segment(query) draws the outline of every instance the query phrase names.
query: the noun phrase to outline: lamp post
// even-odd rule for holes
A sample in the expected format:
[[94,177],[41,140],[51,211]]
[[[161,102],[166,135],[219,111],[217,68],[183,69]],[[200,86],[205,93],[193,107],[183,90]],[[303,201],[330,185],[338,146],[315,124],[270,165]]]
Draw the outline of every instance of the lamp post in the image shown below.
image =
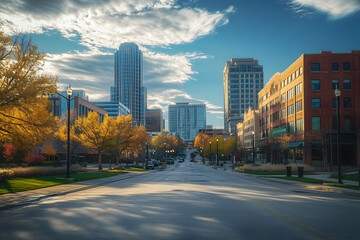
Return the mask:
[[253,164],[255,164],[255,133],[256,132],[252,131],[252,136],[253,134],[252,139],[252,156]]
[[217,141],[217,145],[216,154],[216,165],[218,165],[218,139],[215,141]]
[[340,151],[340,97],[341,93],[340,88],[339,90],[338,87],[335,90],[336,101],[337,107],[337,152],[338,170],[338,182],[339,184],[343,184],[342,180],[341,171]]
[[149,161],[149,145],[147,141],[146,146],[146,161]]
[[212,158],[211,145],[212,144],[210,140],[210,162],[212,165]]

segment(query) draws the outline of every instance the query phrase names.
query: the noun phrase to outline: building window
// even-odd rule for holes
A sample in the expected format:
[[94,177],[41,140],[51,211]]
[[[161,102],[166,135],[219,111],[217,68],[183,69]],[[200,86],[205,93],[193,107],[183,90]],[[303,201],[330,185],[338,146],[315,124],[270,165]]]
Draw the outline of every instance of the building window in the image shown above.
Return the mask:
[[285,118],[286,116],[286,108],[283,108],[281,111],[281,118]]
[[295,95],[296,95],[302,92],[302,83],[300,83],[296,85],[295,88]]
[[289,105],[287,110],[288,114],[288,115],[292,115],[294,112],[294,105],[292,104],[293,105]]
[[343,71],[350,71],[350,62],[344,62],[343,65]]
[[337,79],[333,79],[332,82],[332,90],[334,90],[338,88],[339,88],[339,80]]
[[349,130],[347,131],[352,130],[353,130],[352,121],[352,120],[351,116],[344,116],[344,130]]
[[343,82],[343,89],[351,89],[351,83],[350,79],[344,79]]
[[284,103],[286,100],[286,93],[283,93],[281,96],[281,103]]
[[351,98],[347,97],[344,97],[344,108],[351,108]]
[[320,98],[312,98],[312,108],[315,109],[319,109],[321,106],[321,102]]
[[288,97],[288,99],[291,99],[294,95],[294,90],[292,87],[291,89],[287,91]]
[[320,130],[321,126],[321,120],[320,116],[313,116],[312,119],[312,130]]
[[299,73],[300,75],[303,74],[303,69],[302,65],[299,69]]
[[275,121],[279,119],[279,112],[275,112],[274,114],[273,112],[273,118],[272,116],[273,120],[274,121]]
[[336,61],[335,63],[332,63],[331,66],[331,70],[334,71],[339,71],[339,65]]
[[303,119],[297,119],[296,122],[296,132],[300,132],[303,131]]
[[318,79],[312,79],[311,82],[311,89],[314,90],[320,90],[320,80]]
[[337,104],[336,97],[333,97],[332,100],[332,108],[336,108],[337,106]]
[[265,106],[263,106],[262,109],[262,113],[266,112],[265,111]]
[[288,122],[288,132],[290,133],[294,133],[294,122]]
[[312,72],[316,72],[320,71],[320,63],[311,63],[311,70]]
[[295,109],[296,107],[296,112],[298,112],[302,110],[302,100],[300,100],[296,102],[296,106]]

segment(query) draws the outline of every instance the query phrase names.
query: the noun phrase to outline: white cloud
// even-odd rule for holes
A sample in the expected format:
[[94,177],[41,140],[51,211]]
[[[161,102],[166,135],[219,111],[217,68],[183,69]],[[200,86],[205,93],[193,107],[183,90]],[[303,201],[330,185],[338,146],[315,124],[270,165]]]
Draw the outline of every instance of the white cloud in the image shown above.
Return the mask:
[[182,8],[177,5],[174,0],[134,0],[90,1],[84,3],[81,1],[27,1],[5,1],[0,10],[1,15],[0,22],[6,32],[15,33],[19,32],[26,33],[43,33],[44,29],[54,29],[60,31],[64,37],[70,38],[78,35],[82,38],[80,43],[90,48],[99,47],[117,48],[121,42],[134,41],[141,45],[152,45],[154,46],[187,43],[191,42],[198,38],[212,33],[217,26],[228,23],[227,14],[234,11],[232,6],[223,11],[211,12],[197,8]]
[[360,10],[360,0],[316,0],[318,1],[310,0],[291,0],[291,5],[292,3],[294,11],[297,13],[303,14],[304,12],[303,8],[312,8],[317,10],[318,11],[323,12],[329,14],[330,18],[332,19],[336,19],[344,17],[354,13]]

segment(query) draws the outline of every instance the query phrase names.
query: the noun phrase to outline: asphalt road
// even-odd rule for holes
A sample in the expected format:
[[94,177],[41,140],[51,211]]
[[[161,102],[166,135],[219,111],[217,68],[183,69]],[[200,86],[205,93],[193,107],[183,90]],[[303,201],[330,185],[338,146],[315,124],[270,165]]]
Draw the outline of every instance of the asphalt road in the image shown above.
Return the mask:
[[163,171],[154,170],[147,174],[82,191],[44,200],[32,205],[1,211],[0,220],[0,239],[195,239],[344,239],[360,239],[360,201],[359,197],[312,191],[292,185],[271,182],[255,176],[233,173],[196,163],[187,162],[169,166]]

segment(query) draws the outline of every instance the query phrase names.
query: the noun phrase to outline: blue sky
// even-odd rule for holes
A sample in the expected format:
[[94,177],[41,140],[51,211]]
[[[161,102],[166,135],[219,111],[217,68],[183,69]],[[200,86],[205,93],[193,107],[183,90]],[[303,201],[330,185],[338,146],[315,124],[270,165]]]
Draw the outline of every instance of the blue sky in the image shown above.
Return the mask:
[[318,53],[323,50],[335,52],[349,52],[353,50],[360,50],[360,0],[220,0],[106,0],[102,1],[56,0],[1,0],[0,29],[9,35],[28,34],[41,52],[47,52],[46,62],[42,70],[46,73],[59,76],[59,87],[63,89],[70,83],[74,89],[85,89],[91,100],[109,100],[109,90],[113,83],[113,54],[122,42],[130,41],[137,42],[144,54],[144,84],[148,89],[148,108],[161,107],[167,119],[167,105],[178,102],[207,103],[207,123],[219,128],[223,127],[223,91],[222,72],[226,62],[232,58],[256,58],[264,68],[264,79],[265,83],[277,72],[283,71],[303,53]]

